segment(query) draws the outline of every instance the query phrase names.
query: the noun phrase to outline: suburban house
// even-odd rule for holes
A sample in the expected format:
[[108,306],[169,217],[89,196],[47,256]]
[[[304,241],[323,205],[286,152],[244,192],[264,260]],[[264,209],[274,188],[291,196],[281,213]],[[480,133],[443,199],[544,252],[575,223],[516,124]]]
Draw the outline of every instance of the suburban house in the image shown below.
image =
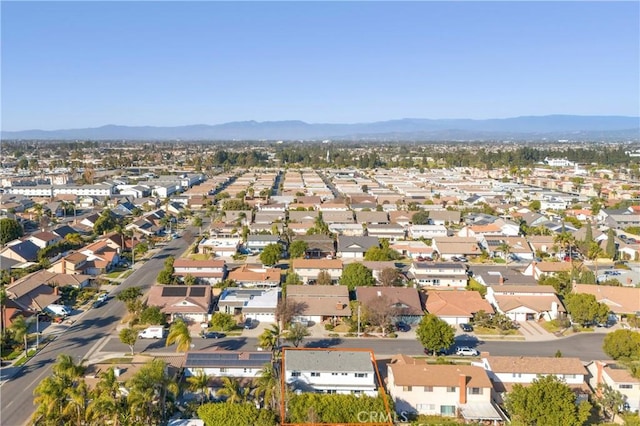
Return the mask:
[[373,247],[379,247],[380,243],[378,237],[353,237],[340,235],[337,242],[338,248],[338,255],[345,259],[363,259],[366,251]]
[[388,373],[387,386],[388,392],[393,399],[395,408],[398,413],[405,413],[448,416],[454,417],[459,414],[467,421],[486,421],[503,422],[505,418],[499,409],[493,402],[493,386],[486,371],[482,367],[466,365],[446,365],[428,364],[425,359],[417,359],[404,355],[395,355],[388,365]]
[[209,349],[205,350],[192,351],[188,351],[185,357],[184,368],[185,376],[190,377],[202,372],[209,376],[214,377],[256,378],[260,376],[261,372],[265,366],[271,363],[271,352],[265,351],[234,351],[220,350],[216,348],[213,350]]
[[573,284],[573,292],[576,293],[590,294],[594,296],[598,302],[606,304],[617,317],[618,321],[621,321],[624,314],[636,315],[640,310],[640,288],[636,287],[609,286],[604,285]]
[[[370,225],[368,224],[389,224],[389,219],[387,213],[383,211],[356,211],[355,215],[357,224],[358,223]],[[375,207],[375,203],[373,206]]]
[[329,273],[333,282],[337,283],[342,274],[343,268],[343,262],[339,259],[293,259],[292,264],[293,271],[300,277],[304,284],[314,284],[320,272],[325,271]]
[[433,248],[422,241],[397,241],[397,242],[390,244],[390,248],[396,250],[401,254],[410,258],[415,259],[419,257],[425,257],[432,258],[433,254]]
[[399,281],[403,282],[406,281],[404,276],[398,269],[394,261],[363,261],[358,263],[360,263],[372,271],[373,277],[377,280],[378,284],[381,284],[381,273],[386,269],[395,269],[399,272],[398,276],[400,279]]
[[195,260],[187,258],[177,258],[174,262],[174,275],[183,279],[188,275],[191,275],[199,281],[212,285],[223,281],[227,273],[225,261],[212,259],[208,260]]
[[478,245],[476,238],[472,237],[438,237],[433,239],[432,246],[435,252],[437,252],[440,257],[445,260],[449,260],[453,257],[458,256],[476,256],[481,254],[481,250]]
[[[533,260],[534,258],[534,253],[525,237],[507,237],[483,236],[479,241],[480,246],[489,253],[490,257],[499,257],[507,260],[507,254],[514,256],[520,259]],[[508,246],[508,251],[503,251],[502,245],[504,244]]]
[[406,235],[405,229],[402,225],[396,224],[390,223],[392,224],[367,224],[367,235],[373,237],[381,239],[383,238],[388,240],[392,242],[405,239]]
[[414,211],[390,211],[389,214],[390,222],[403,226],[405,229],[411,223],[413,215],[417,212]]
[[472,277],[479,283],[485,286],[500,285],[538,285],[538,281],[532,277],[524,275],[520,272],[505,265],[478,265],[474,264],[469,267]]
[[260,265],[243,264],[243,265],[230,271],[227,276],[228,279],[236,282],[241,287],[255,287],[259,288],[270,287],[279,287],[281,280],[281,270],[277,268],[266,268]]
[[73,252],[52,264],[46,271],[57,273],[66,274],[86,274],[87,269],[89,269],[88,261],[88,256],[79,252]]
[[586,367],[589,373],[589,383],[595,394],[598,393],[598,384],[604,384],[609,385],[613,390],[618,391],[623,395],[625,401],[629,406],[629,410],[632,412],[640,410],[640,379],[633,376],[629,370],[613,361],[601,361],[597,360],[589,363]]
[[305,210],[303,211],[289,210],[288,217],[289,223],[314,223],[318,216],[319,212],[314,210],[310,211]]
[[551,254],[556,252],[557,247],[554,241],[554,236],[539,236],[533,235],[526,237],[528,242],[534,253],[546,253]]
[[424,312],[419,293],[415,288],[401,287],[356,287],[356,299],[361,305],[370,309],[389,309],[393,316],[392,322],[403,321],[409,324],[416,324],[422,319]]
[[279,298],[280,289],[276,288],[260,289],[249,289],[233,287],[228,287],[222,291],[217,304],[217,310],[234,316],[241,315],[245,318],[250,318],[254,321],[272,323],[276,321],[276,310]]
[[324,259],[328,256],[336,256],[335,242],[331,237],[320,234],[315,235],[303,235],[295,236],[292,242],[299,241],[303,241],[307,243],[307,248],[305,251],[305,258],[312,259]]
[[285,383],[295,392],[307,392],[341,394],[361,394],[374,397],[378,395],[378,383],[373,352],[367,350],[325,349],[321,350],[290,348],[284,348],[282,358]]
[[447,228],[443,225],[433,225],[425,224],[423,225],[413,224],[408,226],[408,237],[412,239],[417,239],[421,238],[432,239],[438,237],[447,237]]
[[456,224],[460,223],[461,218],[461,214],[459,210],[434,210],[429,212],[429,219],[432,224],[437,225],[443,225]]
[[565,382],[577,395],[579,400],[587,400],[590,390],[586,380],[588,372],[579,358],[561,357],[494,356],[492,356],[487,352],[481,352],[481,361],[472,363],[472,365],[482,367],[487,373],[494,386],[497,402],[503,403],[505,394],[512,390],[514,384],[529,385],[540,376],[554,375]]
[[344,206],[345,210],[343,211],[328,211],[322,210],[322,218],[325,223],[329,225],[335,223],[355,223],[355,218],[354,220],[353,212],[349,210],[346,210],[346,206]]
[[293,317],[294,321],[318,323],[326,321],[330,321],[334,323],[352,315],[349,303],[349,292],[347,287],[342,285],[330,286],[288,285],[286,291],[286,304],[294,304],[298,306],[298,314]]
[[466,288],[468,280],[467,270],[465,264],[455,263],[431,262],[412,262],[410,269],[409,267],[408,277],[414,279],[417,285],[421,286],[458,289],[462,289]]
[[198,245],[198,250],[200,253],[211,254],[218,257],[231,257],[236,254],[242,242],[241,238],[203,238]]
[[537,280],[538,280],[544,275],[551,276],[559,273],[564,272],[570,273],[572,268],[572,262],[540,262],[532,261],[526,268],[523,273],[525,275],[531,276]]
[[41,270],[17,280],[5,288],[7,298],[15,303],[24,316],[34,313],[41,312],[49,305],[57,302],[60,298],[58,288],[52,285],[51,279],[60,275]]
[[33,243],[41,249],[43,249],[56,243],[63,240],[61,237],[51,232],[45,231],[39,232],[33,234],[26,239]]
[[260,234],[256,235],[247,235],[246,248],[252,251],[262,252],[267,245],[274,244],[280,244],[280,239],[279,235],[273,235]]
[[455,291],[457,292],[429,290],[427,293],[425,306],[426,311],[437,316],[437,317],[451,325],[455,325],[469,323],[476,312],[483,311],[488,314],[493,314],[494,310],[490,303],[483,299],[479,292],[475,291]]
[[328,225],[330,232],[341,236],[360,237],[365,236],[365,225],[358,223],[332,223]]
[[197,323],[208,322],[212,304],[212,295],[211,286],[207,285],[193,285],[189,286],[181,285],[155,285],[150,288],[147,299],[147,306],[158,306],[164,314],[167,315],[170,322],[178,318],[181,318],[188,322],[195,322]]
[[486,300],[490,302],[498,312],[507,315],[511,320],[518,321],[538,320],[543,319],[549,321],[563,317],[567,313],[555,292],[555,290],[552,286],[540,285],[535,286],[529,285],[520,286],[514,285],[494,285],[487,288]]
[[100,240],[80,249],[80,253],[81,253],[87,256],[87,267],[86,272],[94,275],[98,275],[109,271],[116,266],[120,262],[119,249],[112,249],[106,241],[100,241]]
[[36,262],[38,252],[40,249],[37,245],[30,241],[26,241],[14,240],[14,241],[7,243],[4,248],[0,251],[0,255],[4,258],[11,259],[21,263],[32,262]]

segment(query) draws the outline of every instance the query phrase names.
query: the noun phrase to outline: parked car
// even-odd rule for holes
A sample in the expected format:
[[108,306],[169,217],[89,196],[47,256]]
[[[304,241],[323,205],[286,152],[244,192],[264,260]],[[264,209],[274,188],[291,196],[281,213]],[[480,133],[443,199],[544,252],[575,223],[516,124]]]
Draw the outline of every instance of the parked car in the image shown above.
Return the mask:
[[225,334],[217,332],[202,332],[201,335],[202,338],[207,339],[217,339],[225,337]]
[[408,324],[402,321],[400,321],[396,323],[395,326],[398,331],[404,332],[408,332],[411,328],[412,327]]
[[98,308],[106,304],[106,300],[104,299],[99,299],[95,301],[92,303],[93,308]]
[[244,323],[244,328],[247,329],[251,329],[253,324],[253,320],[250,318],[246,318],[246,319]]
[[457,348],[456,349],[456,355],[461,356],[478,356],[479,354],[477,350],[471,348],[465,347],[459,347]]
[[141,338],[148,338],[159,339],[164,337],[164,328],[161,326],[150,326],[152,327],[147,327],[147,328],[138,333],[138,337]]
[[460,328],[465,332],[472,332],[473,330],[473,329],[472,325],[465,323],[461,324],[460,323]]
[[107,301],[109,296],[108,295],[107,293],[101,293],[97,296],[96,301],[102,302],[106,302]]

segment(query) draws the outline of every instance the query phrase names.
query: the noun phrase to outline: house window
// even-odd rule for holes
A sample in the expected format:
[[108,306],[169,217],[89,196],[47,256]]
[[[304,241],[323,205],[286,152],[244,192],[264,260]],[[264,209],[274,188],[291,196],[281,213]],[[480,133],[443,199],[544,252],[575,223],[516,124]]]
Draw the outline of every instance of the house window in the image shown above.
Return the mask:
[[514,378],[521,378],[522,376],[522,374],[520,373],[513,373],[512,376]]
[[355,377],[360,378],[365,378],[367,377],[367,373],[355,373]]
[[311,377],[319,377],[320,375],[320,373],[318,372],[311,372]]
[[245,368],[244,368],[244,373],[250,372],[248,371],[251,369]]
[[224,373],[228,372],[228,369],[226,368],[220,368],[220,373]]
[[455,415],[455,405],[441,405],[440,407],[440,411],[441,415],[447,416],[451,416]]
[[332,372],[334,373],[331,373],[332,376],[338,376],[338,373]]
[[341,376],[346,376],[349,374],[347,373],[343,373],[345,372],[341,373]]
[[403,386],[403,391],[406,392],[411,392],[412,390],[412,386]]
[[632,389],[633,387],[633,385],[629,384],[620,384],[619,387],[621,389]]
[[470,387],[470,394],[473,395],[482,395],[483,393],[483,389],[481,388],[476,387],[472,387],[471,389]]
[[293,371],[291,374],[292,377],[300,377],[301,375],[302,374],[298,371]]
[[435,410],[435,404],[416,404],[416,409],[418,412],[433,411]]
[[433,392],[433,387],[431,386],[425,386],[423,390],[425,392]]
[[456,387],[447,387],[447,392],[450,393],[456,392]]
[[563,376],[565,377],[563,378],[568,379],[575,379],[576,377],[576,375],[574,374],[568,374]]

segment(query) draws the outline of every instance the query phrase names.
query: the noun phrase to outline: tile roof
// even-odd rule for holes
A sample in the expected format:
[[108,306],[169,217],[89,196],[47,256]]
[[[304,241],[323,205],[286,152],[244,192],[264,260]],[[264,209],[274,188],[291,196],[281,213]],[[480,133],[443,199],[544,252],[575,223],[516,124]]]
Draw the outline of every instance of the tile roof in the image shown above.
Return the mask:
[[333,269],[343,269],[343,263],[341,259],[299,259],[293,259],[292,265],[293,269]]
[[597,301],[607,304],[614,313],[634,313],[640,311],[640,288],[636,287],[629,287],[582,284],[575,284],[573,287],[573,292],[578,293],[591,294],[595,296]]
[[423,315],[423,310],[418,291],[414,288],[396,287],[356,287],[356,297],[359,302],[366,306],[379,297],[386,297],[391,305],[401,307],[400,315]]
[[300,303],[306,305],[302,315],[315,316],[351,316],[351,310],[349,304],[349,294],[347,286],[337,285],[288,285],[286,290],[286,300]]
[[494,356],[488,355],[486,359],[490,367],[490,370],[496,373],[511,373],[534,374],[565,374],[586,375],[587,371],[580,358],[564,357],[559,358],[553,357],[538,357],[516,356]]
[[485,370],[481,367],[466,365],[447,365],[427,364],[425,359],[420,360],[405,356],[400,357],[396,356],[392,360],[388,367],[393,373],[394,384],[397,386],[424,386],[447,387],[458,387],[460,383],[460,375],[466,376],[466,381],[467,387],[486,388],[491,388],[492,384]]
[[428,312],[441,317],[472,317],[474,313],[478,312],[482,310],[487,313],[494,313],[494,310],[490,303],[483,299],[479,292],[473,291],[428,291],[425,307]]

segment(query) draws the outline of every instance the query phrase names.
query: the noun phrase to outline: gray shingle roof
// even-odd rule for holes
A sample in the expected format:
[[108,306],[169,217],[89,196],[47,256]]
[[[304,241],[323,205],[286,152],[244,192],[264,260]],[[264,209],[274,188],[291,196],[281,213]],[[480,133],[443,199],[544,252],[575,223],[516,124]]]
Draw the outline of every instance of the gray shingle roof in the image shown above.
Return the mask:
[[371,356],[369,352],[333,350],[285,350],[285,369],[291,371],[341,372],[361,372],[374,373]]

